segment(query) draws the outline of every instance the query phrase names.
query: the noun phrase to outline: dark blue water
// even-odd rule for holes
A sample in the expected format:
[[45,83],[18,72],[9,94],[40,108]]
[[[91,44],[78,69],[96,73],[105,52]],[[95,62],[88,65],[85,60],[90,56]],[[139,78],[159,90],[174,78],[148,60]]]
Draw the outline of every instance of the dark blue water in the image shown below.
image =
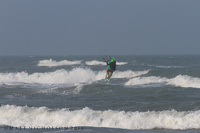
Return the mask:
[[[1,105],[0,110],[0,130],[14,132],[33,132],[30,127],[37,127],[37,132],[64,132],[67,130],[55,130],[58,127],[81,127],[81,132],[198,132],[200,128],[200,56],[115,56],[117,63],[117,68],[109,82],[104,80],[105,76],[106,63],[103,60],[103,56],[48,56],[44,57],[38,56],[28,56],[24,57],[0,57],[0,101]],[[6,126],[18,128],[23,126],[26,130],[6,129]],[[43,130],[48,127],[53,127],[54,130]],[[70,130],[67,132],[79,132],[80,130]]]

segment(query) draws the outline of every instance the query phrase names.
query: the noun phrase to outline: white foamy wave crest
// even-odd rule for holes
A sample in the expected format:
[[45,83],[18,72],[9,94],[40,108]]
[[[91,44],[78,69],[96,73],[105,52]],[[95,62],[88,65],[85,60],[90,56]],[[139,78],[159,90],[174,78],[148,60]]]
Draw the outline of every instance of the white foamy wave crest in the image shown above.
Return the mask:
[[200,78],[191,77],[186,75],[179,75],[174,78],[169,79],[164,77],[157,77],[153,76],[147,77],[139,77],[133,78],[126,82],[125,85],[128,86],[138,86],[138,85],[142,87],[151,87],[153,84],[154,86],[161,85],[169,85],[181,87],[188,88],[200,88]]
[[172,129],[200,129],[200,111],[181,111],[179,112],[174,110],[160,111],[135,112],[115,111],[111,110],[101,111],[96,111],[86,107],[80,110],[71,111],[65,108],[61,109],[53,110],[46,107],[33,107],[9,105],[5,105],[0,107],[0,115],[1,113],[0,121],[0,125],[7,125],[17,127],[43,127],[48,127],[46,126],[55,127],[59,127],[63,126],[64,127],[79,126],[102,127],[118,128],[129,129],[153,129],[157,128]]
[[[37,85],[38,83],[41,87],[41,83],[43,85],[53,85],[70,86],[78,83],[87,82],[87,83],[91,82],[95,80],[95,74],[92,70],[88,69],[79,68],[75,68],[74,70],[68,71],[63,69],[52,72],[38,73],[29,74],[25,72],[11,73],[0,73],[0,82],[1,84],[12,85],[20,85],[25,83],[26,84],[33,84]],[[102,78],[103,80],[103,77]]]
[[48,60],[43,60],[39,61],[38,66],[43,66],[52,67],[61,66],[68,65],[72,65],[81,64],[81,61],[69,61],[67,60],[57,61],[50,59]]
[[[92,61],[86,61],[85,63],[88,65],[104,65],[105,67],[106,63],[101,61],[94,60]],[[116,62],[116,65],[124,65],[128,64],[128,62]]]
[[168,84],[172,84],[173,85],[187,88],[188,87],[196,88],[200,88],[200,78],[193,77],[185,75],[179,75],[174,78],[170,79],[170,82],[169,80]]

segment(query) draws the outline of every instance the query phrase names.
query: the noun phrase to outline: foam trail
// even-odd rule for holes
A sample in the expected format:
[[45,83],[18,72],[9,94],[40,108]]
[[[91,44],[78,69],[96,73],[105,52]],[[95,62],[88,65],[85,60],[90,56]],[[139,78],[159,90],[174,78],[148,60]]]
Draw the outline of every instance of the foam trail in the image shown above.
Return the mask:
[[157,65],[149,65],[151,64],[147,65],[147,66],[159,68],[164,68],[168,69],[173,68],[184,68],[186,66],[171,66]]
[[76,90],[73,90],[74,95],[75,94],[79,94],[83,88],[83,85],[82,84],[78,84],[75,89]]
[[166,84],[168,80],[167,78],[163,78],[152,76],[148,77],[141,77],[133,78],[126,82],[125,85],[128,86],[139,86],[137,85],[146,87],[148,83],[150,87],[151,86],[153,85],[151,84]]
[[[128,71],[116,71],[114,72],[112,77],[113,79],[116,78],[120,79],[121,78],[131,78],[147,74],[149,71],[150,70],[138,71],[126,70]],[[95,76],[95,80],[101,80],[105,78],[106,71],[105,70],[101,70],[103,71],[99,71],[98,74],[97,72]]]
[[133,78],[129,80],[126,83],[125,81],[125,86],[138,86],[138,85],[142,87],[143,85],[143,87],[147,87],[152,86],[153,83],[154,85],[155,86],[160,84],[165,85],[170,85],[179,87],[188,88],[200,88],[200,78],[193,77],[186,75],[179,75],[174,78],[172,78],[158,77],[153,76],[147,77],[139,77]]
[[61,66],[68,65],[72,65],[81,64],[81,61],[69,61],[67,60],[57,61],[50,59],[48,60],[43,60],[39,61],[38,66],[43,66],[52,67]]
[[116,65],[124,65],[128,64],[128,62],[117,62]]
[[200,129],[200,110],[194,111],[180,111],[180,112],[173,110],[160,111],[134,112],[116,111],[112,110],[98,111],[93,110],[87,107],[83,108],[83,109],[71,111],[65,108],[61,109],[53,110],[46,107],[33,107],[21,106],[9,105],[5,105],[0,107],[0,115],[1,113],[0,121],[0,125],[7,125],[17,127],[23,126],[28,127],[49,127],[47,126],[53,127],[57,127],[64,126],[62,127],[79,126],[104,127],[118,128],[129,129],[153,129],[157,128],[172,129],[179,129],[183,130],[190,129]]
[[150,70],[138,71],[126,70],[128,71],[115,71],[112,78],[131,78],[143,75],[147,74],[149,71]]

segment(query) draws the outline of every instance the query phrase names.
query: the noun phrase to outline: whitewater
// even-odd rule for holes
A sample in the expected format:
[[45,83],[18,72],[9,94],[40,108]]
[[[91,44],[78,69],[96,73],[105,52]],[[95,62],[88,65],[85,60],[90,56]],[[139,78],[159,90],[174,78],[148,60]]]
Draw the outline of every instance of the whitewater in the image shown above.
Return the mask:
[[106,64],[103,60],[102,56],[44,56],[0,57],[0,126],[0,132],[14,132],[22,126],[25,132],[33,132],[29,127],[36,127],[41,129],[35,132],[67,132],[63,128],[55,131],[45,130],[45,127],[51,127],[56,129],[58,127],[80,127],[80,130],[68,130],[68,132],[104,132],[145,132],[149,133],[158,132],[200,132],[200,56],[115,56],[117,63],[117,69],[114,73],[110,81],[105,81],[105,74]]

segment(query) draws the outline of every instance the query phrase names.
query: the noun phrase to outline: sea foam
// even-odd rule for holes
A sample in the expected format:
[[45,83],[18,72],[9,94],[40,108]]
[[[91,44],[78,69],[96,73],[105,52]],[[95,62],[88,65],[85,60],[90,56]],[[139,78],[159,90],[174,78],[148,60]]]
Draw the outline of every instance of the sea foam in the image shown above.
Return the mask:
[[70,110],[65,108],[61,109],[50,109],[46,107],[35,107],[21,106],[9,105],[5,105],[0,107],[0,115],[1,113],[0,121],[0,125],[7,125],[17,127],[49,127],[47,126],[54,127],[89,126],[92,127],[108,127],[112,128],[135,129],[153,129],[158,128],[163,129],[179,129],[183,130],[188,129],[200,129],[200,110],[194,111],[181,111],[179,112],[175,110],[157,111],[137,112],[139,111],[131,112],[132,111],[127,112],[123,111],[107,110],[103,111],[93,110],[87,107],[83,108],[84,109],[70,111]]

